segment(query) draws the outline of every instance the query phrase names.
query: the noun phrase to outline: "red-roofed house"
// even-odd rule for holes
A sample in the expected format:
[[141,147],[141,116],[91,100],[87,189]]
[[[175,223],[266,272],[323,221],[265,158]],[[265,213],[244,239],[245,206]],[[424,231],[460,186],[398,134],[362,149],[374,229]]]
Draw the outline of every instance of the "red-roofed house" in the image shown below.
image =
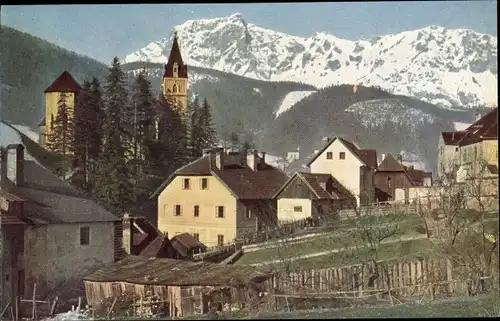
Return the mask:
[[330,174],[355,196],[358,206],[370,204],[375,202],[375,188],[373,182],[373,178],[374,172],[377,168],[377,157],[376,150],[370,149],[362,149],[345,139],[340,137],[329,139],[325,147],[315,155],[315,156],[307,165],[310,169],[310,173],[326,174]]
[[68,110],[71,118],[74,112],[75,103],[77,95],[80,93],[81,87],[68,71],[64,71],[44,92],[45,96],[45,113],[44,117],[39,124],[40,130],[40,135],[39,142],[42,146],[46,146],[46,141],[52,127],[51,125],[54,119],[56,118],[58,110],[59,103],[64,97]]
[[225,245],[245,236],[267,226],[276,224],[276,201],[272,198],[289,177],[285,173],[265,163],[265,154],[258,155],[257,150],[249,150],[247,155],[226,154],[222,148],[204,150],[204,156],[179,169],[163,182],[157,190],[153,193],[152,197],[158,197],[158,229],[172,238],[183,233],[188,233],[208,247]]

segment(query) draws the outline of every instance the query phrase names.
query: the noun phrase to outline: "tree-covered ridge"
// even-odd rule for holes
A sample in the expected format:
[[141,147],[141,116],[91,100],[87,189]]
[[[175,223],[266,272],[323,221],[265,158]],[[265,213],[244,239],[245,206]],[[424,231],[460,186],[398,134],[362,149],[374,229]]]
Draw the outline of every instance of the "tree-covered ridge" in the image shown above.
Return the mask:
[[2,44],[0,58],[0,80],[2,89],[0,97],[2,118],[16,124],[24,124],[29,126],[36,127],[43,116],[44,100],[43,91],[65,70],[69,71],[75,79],[82,85],[83,80],[94,76],[101,80],[105,75],[108,67],[96,60],[67,50],[37,37],[2,25],[0,31],[0,37]]

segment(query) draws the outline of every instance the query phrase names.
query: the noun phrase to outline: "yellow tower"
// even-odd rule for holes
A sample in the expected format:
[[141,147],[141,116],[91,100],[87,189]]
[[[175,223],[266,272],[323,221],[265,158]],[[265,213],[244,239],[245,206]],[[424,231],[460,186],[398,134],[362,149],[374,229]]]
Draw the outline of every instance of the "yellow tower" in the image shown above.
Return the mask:
[[44,92],[45,96],[45,111],[43,120],[39,124],[40,130],[39,143],[43,146],[47,146],[47,138],[49,137],[52,126],[52,120],[56,118],[58,110],[58,102],[63,94],[66,98],[66,104],[68,107],[68,111],[69,117],[73,117],[76,97],[77,97],[81,89],[81,87],[75,80],[68,71],[64,71]]
[[175,32],[173,43],[169,58],[165,68],[162,85],[165,98],[175,104],[183,117],[188,117],[188,70],[187,66],[183,61],[178,41],[177,32]]

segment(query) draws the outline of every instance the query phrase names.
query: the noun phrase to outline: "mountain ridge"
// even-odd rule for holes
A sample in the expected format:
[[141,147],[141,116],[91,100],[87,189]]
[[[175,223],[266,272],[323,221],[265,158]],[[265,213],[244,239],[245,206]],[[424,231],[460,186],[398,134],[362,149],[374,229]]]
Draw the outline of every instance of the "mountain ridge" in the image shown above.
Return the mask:
[[[378,86],[394,94],[410,96],[435,104],[451,107],[462,106],[471,107],[496,103],[497,92],[497,37],[476,32],[469,29],[447,29],[435,26],[357,41],[345,40],[324,32],[318,32],[309,37],[298,37],[247,23],[239,13],[223,18],[189,20],[174,28],[179,36],[182,52],[189,65],[219,70],[256,79],[273,81],[284,80],[307,83],[322,88],[333,85],[358,83],[367,86]],[[173,33],[125,56],[124,63],[142,60],[164,63],[169,52],[173,37]]]

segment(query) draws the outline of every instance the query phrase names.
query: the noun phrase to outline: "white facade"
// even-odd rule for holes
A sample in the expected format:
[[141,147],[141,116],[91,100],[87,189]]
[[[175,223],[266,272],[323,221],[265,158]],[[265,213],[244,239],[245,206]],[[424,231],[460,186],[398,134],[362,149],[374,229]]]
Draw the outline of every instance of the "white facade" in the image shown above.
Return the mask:
[[[354,195],[358,206],[360,205],[360,192],[361,188],[360,183],[361,170],[360,167],[364,165],[339,139],[335,139],[310,165],[310,173],[319,173],[330,174],[335,178]],[[341,153],[343,153],[344,158],[342,159]],[[330,155],[332,159],[328,159]]]
[[277,212],[279,222],[289,222],[296,221],[312,217],[312,202],[310,199],[290,198],[282,198],[277,200],[278,214]]

